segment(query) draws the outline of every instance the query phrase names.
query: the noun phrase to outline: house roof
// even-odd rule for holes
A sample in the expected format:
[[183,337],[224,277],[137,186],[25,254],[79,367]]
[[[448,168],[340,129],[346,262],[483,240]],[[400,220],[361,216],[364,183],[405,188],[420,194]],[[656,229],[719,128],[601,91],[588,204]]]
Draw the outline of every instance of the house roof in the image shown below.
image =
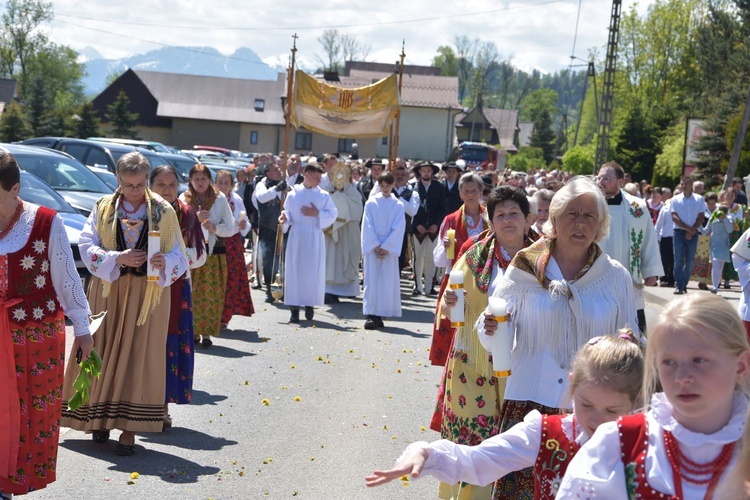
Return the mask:
[[[351,70],[358,70],[374,72],[393,73],[397,65],[385,63],[358,61],[345,61],[344,75],[349,77]],[[439,76],[443,73],[440,67],[417,65],[404,65],[404,74],[411,74]]]
[[0,78],[0,102],[10,104],[16,96],[17,87],[17,83],[15,79],[10,79]]
[[[279,125],[283,125],[285,121],[280,98],[286,94],[285,74],[279,73],[277,81],[239,79],[133,70],[158,102],[157,115],[167,117]],[[258,98],[264,100],[264,111],[257,111],[254,104]]]
[[[447,109],[460,109],[461,107],[458,101],[458,77],[448,77],[437,75],[427,75],[407,72],[405,67],[402,84],[401,101],[402,106]],[[340,76],[340,81],[334,85],[345,87],[360,87],[372,84],[392,74],[392,71],[374,71],[351,68],[348,75]]]
[[[496,129],[500,145],[506,150],[513,151],[517,149],[514,142],[518,128],[518,110],[511,110],[491,108],[480,108],[479,111],[481,111],[491,128]],[[457,127],[470,126],[463,123],[464,119],[473,112],[477,108],[473,108],[465,113],[458,114],[455,118],[455,123]]]
[[534,128],[534,122],[519,122],[519,146],[529,146]]

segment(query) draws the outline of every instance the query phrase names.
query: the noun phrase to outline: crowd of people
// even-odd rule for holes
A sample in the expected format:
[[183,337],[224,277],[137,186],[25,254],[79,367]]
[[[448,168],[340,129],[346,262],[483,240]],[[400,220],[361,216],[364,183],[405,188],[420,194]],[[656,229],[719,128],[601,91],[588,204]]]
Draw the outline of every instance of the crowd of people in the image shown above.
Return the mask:
[[[738,178],[731,189],[710,193],[686,176],[674,190],[633,183],[620,165],[609,161],[593,177],[540,169],[523,172],[472,167],[460,159],[446,163],[341,159],[335,155],[311,156],[259,154],[248,168],[216,174],[199,162],[190,170],[188,190],[178,196],[180,175],[170,166],[151,167],[140,153],[125,154],[117,163],[118,190],[97,201],[80,236],[80,255],[92,275],[86,294],[81,286],[60,218],[51,211],[19,200],[20,169],[11,155],[0,152],[0,317],[6,333],[0,352],[6,359],[0,393],[0,499],[36,490],[55,480],[59,425],[89,432],[94,442],[108,444],[111,430],[121,430],[114,452],[125,457],[136,453],[136,433],[162,431],[172,425],[168,405],[191,402],[195,346],[209,349],[234,317],[255,314],[250,288],[264,289],[267,303],[288,306],[291,324],[314,320],[316,307],[361,297],[364,330],[386,329],[385,319],[402,317],[402,280],[409,284],[405,295],[434,297],[436,307],[429,361],[443,367],[430,426],[443,439],[409,445],[393,469],[376,471],[365,479],[368,486],[380,485],[407,474],[439,478],[440,499],[605,497],[750,498],[750,430],[747,423],[750,380],[750,231],[745,231],[746,196]],[[646,324],[644,287],[665,285],[684,296],[692,276],[709,292],[674,298],[651,326]],[[103,360],[101,376],[92,380],[87,402],[68,409],[80,365],[94,348]],[[714,292],[735,282],[742,288],[739,311]],[[65,357],[63,312],[73,322],[74,352]],[[106,311],[100,333],[91,338],[88,315]],[[496,339],[509,332],[511,340],[502,353]],[[494,367],[501,354],[510,358],[506,369]],[[506,307],[500,316],[492,307],[500,301]]]

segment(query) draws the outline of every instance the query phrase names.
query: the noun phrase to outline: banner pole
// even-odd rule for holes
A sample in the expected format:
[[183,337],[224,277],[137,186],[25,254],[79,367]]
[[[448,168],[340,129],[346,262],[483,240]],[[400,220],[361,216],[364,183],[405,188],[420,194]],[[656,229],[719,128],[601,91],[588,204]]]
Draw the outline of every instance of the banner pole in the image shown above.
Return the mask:
[[[392,155],[390,155],[389,162],[391,170],[395,170],[395,160],[398,156],[399,139],[400,129],[400,121],[401,109],[400,107],[396,114],[395,125],[395,130],[393,133],[393,150]],[[402,40],[402,51],[400,55],[399,74],[399,81],[398,85],[399,95],[399,103],[402,90],[403,80],[403,71],[405,55],[405,40]]]

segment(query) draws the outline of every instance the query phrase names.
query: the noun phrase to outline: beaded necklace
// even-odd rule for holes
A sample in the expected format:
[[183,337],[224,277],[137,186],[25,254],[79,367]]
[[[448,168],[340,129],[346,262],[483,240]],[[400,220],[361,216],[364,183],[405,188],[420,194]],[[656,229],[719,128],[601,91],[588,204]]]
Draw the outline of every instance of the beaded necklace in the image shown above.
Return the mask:
[[18,221],[22,212],[23,204],[21,200],[19,199],[15,210],[12,216],[7,225],[0,233],[0,240],[4,238],[13,228]]
[[688,458],[680,448],[678,443],[670,431],[664,431],[664,442],[667,454],[672,470],[675,487],[675,497],[684,498],[682,487],[682,480],[697,485],[708,485],[705,498],[710,500],[722,474],[731,459],[735,445],[734,442],[726,444],[719,455],[712,462],[698,463]]

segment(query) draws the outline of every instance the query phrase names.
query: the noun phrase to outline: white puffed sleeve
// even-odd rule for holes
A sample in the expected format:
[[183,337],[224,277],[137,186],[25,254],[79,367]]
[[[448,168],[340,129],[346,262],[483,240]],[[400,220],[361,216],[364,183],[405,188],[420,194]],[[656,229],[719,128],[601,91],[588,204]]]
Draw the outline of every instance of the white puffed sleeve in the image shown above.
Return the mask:
[[89,325],[90,308],[77,270],[63,222],[59,215],[55,215],[51,226],[49,242],[50,272],[53,287],[65,314],[71,321],[75,336],[90,334]]
[[116,262],[117,258],[121,252],[114,250],[106,250],[101,247],[101,241],[96,226],[96,222],[98,215],[98,207],[95,205],[86,222],[79,236],[79,249],[82,260],[91,274],[103,280],[111,283],[117,280],[120,276],[120,269]]

